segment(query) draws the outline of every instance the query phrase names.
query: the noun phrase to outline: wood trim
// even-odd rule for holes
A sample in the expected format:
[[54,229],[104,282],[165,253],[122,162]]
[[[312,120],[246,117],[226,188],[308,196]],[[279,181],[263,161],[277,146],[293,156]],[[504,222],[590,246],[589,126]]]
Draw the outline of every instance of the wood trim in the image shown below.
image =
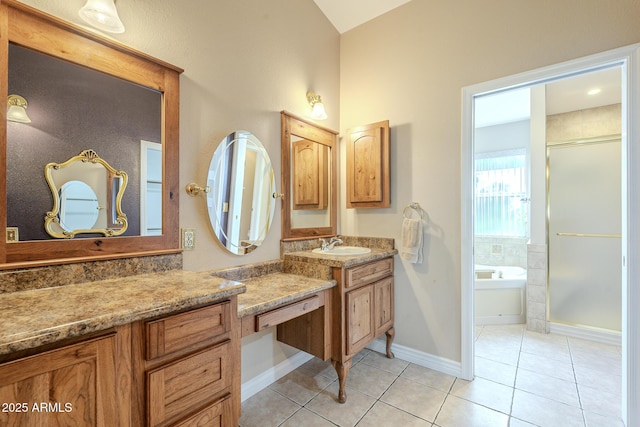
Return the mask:
[[[46,54],[93,69],[163,92],[162,102],[163,188],[163,236],[143,236],[84,238],[6,243],[6,238],[0,245],[0,270],[118,258],[144,256],[148,254],[180,253],[179,215],[179,80],[182,69],[130,48],[116,41],[106,38],[14,0],[3,0],[0,4],[0,64],[3,70],[0,79],[0,97],[8,95],[8,41]],[[0,174],[0,232],[6,235],[6,167]],[[0,126],[0,164],[6,165],[6,109],[3,109]]]
[[[282,219],[282,240],[302,238],[312,238],[337,235],[337,200],[338,185],[337,176],[338,154],[337,138],[338,132],[318,125],[282,110],[281,115],[281,160],[282,166],[281,183],[281,190],[284,194],[281,205]],[[329,226],[325,227],[292,228],[291,213],[291,172],[290,139],[291,133],[330,147],[331,151],[329,162],[331,166],[330,176],[329,219]]]

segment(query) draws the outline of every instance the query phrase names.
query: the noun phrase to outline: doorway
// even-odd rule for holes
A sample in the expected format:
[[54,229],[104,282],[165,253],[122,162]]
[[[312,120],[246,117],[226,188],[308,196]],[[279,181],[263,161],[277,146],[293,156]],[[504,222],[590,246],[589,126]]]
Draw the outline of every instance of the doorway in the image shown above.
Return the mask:
[[638,288],[630,284],[638,283],[640,261],[639,246],[640,232],[629,218],[637,218],[640,213],[640,201],[631,189],[640,187],[640,175],[635,165],[640,164],[640,154],[638,146],[638,127],[633,121],[626,119],[638,113],[636,101],[640,99],[640,84],[637,67],[640,54],[638,46],[630,46],[581,59],[464,88],[463,93],[462,163],[462,236],[461,282],[462,346],[461,375],[466,379],[474,379],[474,247],[474,209],[473,205],[474,183],[474,101],[479,97],[512,89],[529,87],[534,88],[555,81],[599,70],[617,67],[622,71],[622,135],[621,139],[622,155],[622,203],[621,248],[622,305],[623,391],[622,417],[629,426],[640,422],[640,409],[637,404],[639,395],[640,369],[635,362],[640,356],[640,316],[637,307],[640,297]]

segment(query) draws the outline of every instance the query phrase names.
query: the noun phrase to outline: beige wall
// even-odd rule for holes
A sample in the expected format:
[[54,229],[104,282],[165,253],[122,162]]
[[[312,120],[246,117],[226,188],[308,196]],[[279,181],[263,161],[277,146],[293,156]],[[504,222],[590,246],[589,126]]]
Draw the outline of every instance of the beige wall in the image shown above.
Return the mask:
[[[392,128],[392,205],[391,209],[341,210],[340,233],[399,238],[402,208],[411,201],[420,202],[432,220],[425,243],[425,264],[405,265],[398,260],[396,274],[396,343],[451,360],[460,361],[460,141],[461,87],[640,41],[640,3],[632,1],[570,0],[513,1],[509,0],[465,0],[437,1],[416,0],[340,37],[311,0],[173,1],[168,0],[146,1],[119,0],[118,8],[127,30],[116,40],[186,69],[181,79],[180,186],[193,181],[204,183],[208,162],[218,142],[233,129],[250,130],[261,139],[274,161],[276,177],[280,177],[279,111],[285,109],[300,115],[306,114],[305,91],[313,89],[322,95],[329,117],[322,125],[341,130],[357,125],[389,118]],[[180,226],[197,229],[197,250],[184,253],[185,269],[205,270],[278,258],[281,231],[279,210],[264,246],[244,257],[232,256],[219,247],[210,233],[204,200],[181,193]],[[243,383],[292,354],[284,345],[275,344],[271,331],[243,340]],[[28,4],[77,23],[77,12],[85,0],[24,0]]]
[[[231,131],[239,129],[251,131],[263,142],[273,161],[278,188],[280,190],[280,111],[284,109],[299,115],[307,115],[306,91],[312,89],[322,96],[329,118],[324,125],[337,129],[339,124],[339,34],[327,20],[312,0],[175,1],[171,0],[138,1],[120,0],[117,4],[120,16],[126,27],[125,33],[112,36],[119,41],[184,69],[181,79],[180,150],[180,188],[194,181],[204,186],[210,159],[219,141]],[[281,236],[281,217],[278,205],[272,229],[262,247],[243,257],[228,254],[216,241],[209,225],[204,197],[192,198],[180,192],[180,226],[196,229],[196,250],[184,253],[184,268],[190,270],[207,270],[279,258],[279,240]],[[293,351],[284,345],[274,344],[272,330],[243,341],[243,382],[288,357]],[[82,24],[77,12],[86,0],[26,0],[25,3],[72,22]]]
[[414,0],[375,20],[345,33],[341,39],[341,112],[340,129],[386,119],[390,119],[392,148],[392,208],[376,210],[341,210],[341,233],[399,238],[403,207],[412,201],[419,202],[427,212],[431,221],[425,241],[425,262],[421,265],[404,264],[398,260],[396,267],[396,343],[420,351],[460,362],[460,276],[461,194],[460,189],[461,89],[466,86],[588,55],[640,41],[640,1],[554,0],[530,1],[490,0],[480,2],[472,0],[434,1]]

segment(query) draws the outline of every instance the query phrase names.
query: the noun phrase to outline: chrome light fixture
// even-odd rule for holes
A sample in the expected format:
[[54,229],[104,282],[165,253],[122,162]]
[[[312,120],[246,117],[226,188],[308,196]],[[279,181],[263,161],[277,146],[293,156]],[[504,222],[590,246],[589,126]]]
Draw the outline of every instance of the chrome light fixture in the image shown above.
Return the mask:
[[123,33],[125,29],[123,24],[120,19],[115,5],[114,0],[87,0],[86,4],[80,9],[79,16],[86,22],[92,26],[103,31],[114,33]]
[[307,92],[307,99],[312,109],[311,113],[311,117],[317,120],[324,120],[328,118],[320,95],[318,95],[311,91]]
[[10,121],[22,123],[31,123],[31,119],[27,116],[26,109],[28,107],[28,103],[25,98],[21,96],[13,94],[15,95],[9,95],[8,97],[7,120]]

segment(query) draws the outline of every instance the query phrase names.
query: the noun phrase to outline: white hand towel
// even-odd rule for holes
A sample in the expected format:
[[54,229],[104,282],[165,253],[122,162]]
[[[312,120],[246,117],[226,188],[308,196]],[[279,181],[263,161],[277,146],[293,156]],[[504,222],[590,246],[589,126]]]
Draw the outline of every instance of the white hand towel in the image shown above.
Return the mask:
[[402,229],[400,257],[412,263],[422,263],[423,259],[423,253],[422,249],[423,245],[423,240],[422,219],[407,218],[403,218]]

